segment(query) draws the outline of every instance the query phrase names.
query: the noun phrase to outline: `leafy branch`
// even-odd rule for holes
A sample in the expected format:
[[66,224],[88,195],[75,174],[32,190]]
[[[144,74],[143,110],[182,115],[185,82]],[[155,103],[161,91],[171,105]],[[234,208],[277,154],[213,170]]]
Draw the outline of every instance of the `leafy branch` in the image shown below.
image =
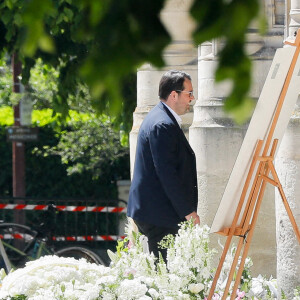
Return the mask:
[[[46,64],[55,68],[58,72],[58,88],[53,90],[53,108],[64,116],[68,114],[70,106],[68,99],[77,95],[79,85],[87,85],[93,106],[100,112],[108,109],[112,115],[120,115],[124,107],[124,98],[122,94],[124,83],[130,74],[134,74],[139,66],[147,62],[159,68],[164,66],[163,53],[164,48],[170,43],[171,38],[159,19],[159,14],[165,4],[164,0],[155,1],[145,0],[112,0],[104,1],[82,0],[33,0],[29,1],[17,0],[5,0],[0,3],[0,50],[11,55],[16,52],[23,65],[22,78],[24,84],[28,83],[31,69],[39,58]],[[225,104],[225,110],[231,112],[237,118],[242,111],[248,111],[251,106],[251,102],[247,96],[251,83],[251,62],[245,51],[245,44],[246,34],[250,23],[259,15],[259,0],[253,0],[209,0],[195,0],[190,12],[197,24],[193,37],[196,45],[217,38],[222,38],[223,48],[219,55],[219,61],[216,77],[217,81],[229,79],[233,82],[233,88]]]

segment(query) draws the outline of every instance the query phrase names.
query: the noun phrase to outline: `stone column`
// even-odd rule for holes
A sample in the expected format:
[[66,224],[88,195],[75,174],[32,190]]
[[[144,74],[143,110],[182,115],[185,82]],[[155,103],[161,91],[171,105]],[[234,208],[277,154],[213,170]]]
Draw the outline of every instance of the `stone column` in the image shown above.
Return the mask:
[[[172,43],[168,46],[164,52],[164,58],[167,66],[161,70],[158,70],[148,63],[144,65],[137,71],[137,106],[134,115],[133,126],[130,135],[130,148],[131,174],[132,176],[135,154],[137,136],[141,123],[146,115],[158,102],[158,85],[161,77],[167,70],[174,69],[185,71],[191,75],[195,93],[197,93],[197,50],[194,46],[191,39],[191,34],[195,25],[189,14],[189,10],[192,4],[193,0],[167,0],[164,8],[161,12],[161,19],[164,25],[169,32],[172,38]],[[183,129],[188,135],[188,129],[192,121],[192,105],[191,112],[183,116]]]
[[[300,224],[300,205],[299,201],[300,193],[300,187],[299,183],[300,177],[300,159],[299,154],[300,138],[300,119],[299,115],[300,111],[300,95],[299,97],[294,112],[291,118],[276,158],[276,168],[284,190],[294,216],[299,228]],[[282,199],[277,191],[275,196],[276,204],[276,228],[277,250],[277,275],[279,287],[284,291],[288,299],[293,299],[293,289],[300,285],[300,247],[293,230],[285,209],[282,203]],[[285,32],[287,41],[295,39],[295,33],[300,26],[300,0],[288,0],[286,3],[286,22]]]
[[[230,87],[230,83],[226,82],[217,85],[214,80],[214,71],[216,67],[218,49],[222,47],[218,41],[204,43],[199,46],[198,65],[198,99],[194,107],[194,118],[189,135],[191,144],[196,154],[199,192],[199,212],[202,224],[211,225],[238,153],[248,125],[238,126],[223,112],[223,102],[228,94]],[[260,273],[275,276],[276,268],[274,189],[269,188],[266,192],[249,254],[254,261],[253,275]],[[252,24],[247,36],[247,50],[253,61],[252,84],[250,95],[253,99],[258,99],[273,58],[276,48],[281,47],[282,41],[283,26],[271,26],[268,35],[262,37],[258,34],[256,24]],[[266,5],[268,18],[274,21],[274,4]],[[221,237],[217,235],[212,235],[212,245],[218,249],[216,240]],[[277,8],[277,15],[284,16],[283,9],[280,14]]]

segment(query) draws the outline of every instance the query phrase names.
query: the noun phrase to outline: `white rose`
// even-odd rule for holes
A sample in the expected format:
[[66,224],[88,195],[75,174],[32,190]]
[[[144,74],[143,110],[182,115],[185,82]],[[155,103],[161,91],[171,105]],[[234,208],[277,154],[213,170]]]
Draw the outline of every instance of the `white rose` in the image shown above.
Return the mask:
[[150,288],[148,291],[152,298],[155,299],[159,297],[159,293],[155,290],[156,289]]
[[190,284],[189,287],[188,286],[190,292],[196,294],[198,294],[200,292],[204,289],[204,285],[202,283],[198,283],[196,284]]

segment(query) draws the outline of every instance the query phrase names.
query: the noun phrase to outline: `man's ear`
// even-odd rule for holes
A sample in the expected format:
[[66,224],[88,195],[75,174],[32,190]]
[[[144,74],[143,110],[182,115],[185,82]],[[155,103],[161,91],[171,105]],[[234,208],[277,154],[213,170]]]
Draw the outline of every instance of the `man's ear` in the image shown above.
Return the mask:
[[169,97],[172,101],[172,102],[176,100],[177,94],[177,92],[176,91],[172,91],[169,96]]

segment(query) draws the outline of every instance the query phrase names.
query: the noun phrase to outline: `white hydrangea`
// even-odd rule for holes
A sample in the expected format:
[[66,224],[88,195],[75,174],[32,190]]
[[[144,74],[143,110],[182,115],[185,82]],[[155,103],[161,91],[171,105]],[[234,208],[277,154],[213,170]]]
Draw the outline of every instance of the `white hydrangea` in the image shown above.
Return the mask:
[[122,280],[118,288],[117,289],[118,299],[120,300],[124,300],[139,299],[142,297],[144,297],[148,290],[147,286],[138,279],[128,280],[129,279],[125,279],[123,280]]
[[[80,300],[157,300],[161,299],[168,300],[179,300],[204,299],[208,295],[214,274],[211,265],[212,258],[216,251],[209,248],[209,230],[207,226],[200,227],[186,223],[181,226],[178,234],[169,244],[167,254],[167,264],[156,259],[152,254],[144,253],[140,235],[136,235],[134,246],[128,249],[124,243],[115,254],[110,251],[109,256],[113,259],[110,267],[87,263],[85,260],[76,260],[72,258],[61,258],[54,256],[43,257],[38,260],[28,263],[26,267],[12,272],[3,279],[0,291],[0,299],[7,296],[26,295],[28,300],[52,300],[57,299]],[[277,299],[278,295],[276,279],[267,279],[260,275],[256,278],[252,278],[247,272],[252,264],[251,258],[247,258],[245,263],[246,271],[243,276],[243,281],[248,290],[239,292],[237,299],[254,299],[258,300]],[[213,299],[221,299],[227,280],[228,273],[236,250],[232,247],[226,260],[217,285],[217,291]],[[296,289],[294,300],[300,300],[300,290]]]
[[6,296],[14,296],[24,294],[30,299],[41,299],[47,295],[49,295],[48,299],[56,299],[59,294],[68,295],[69,299],[73,298],[76,299],[92,299],[98,291],[96,287],[92,287],[96,284],[96,279],[105,275],[111,270],[103,266],[89,263],[82,259],[80,261],[73,258],[63,258],[55,256],[45,256],[38,260],[27,263],[25,268],[19,269],[11,273],[3,279],[2,286],[0,292],[0,298],[4,298]]

